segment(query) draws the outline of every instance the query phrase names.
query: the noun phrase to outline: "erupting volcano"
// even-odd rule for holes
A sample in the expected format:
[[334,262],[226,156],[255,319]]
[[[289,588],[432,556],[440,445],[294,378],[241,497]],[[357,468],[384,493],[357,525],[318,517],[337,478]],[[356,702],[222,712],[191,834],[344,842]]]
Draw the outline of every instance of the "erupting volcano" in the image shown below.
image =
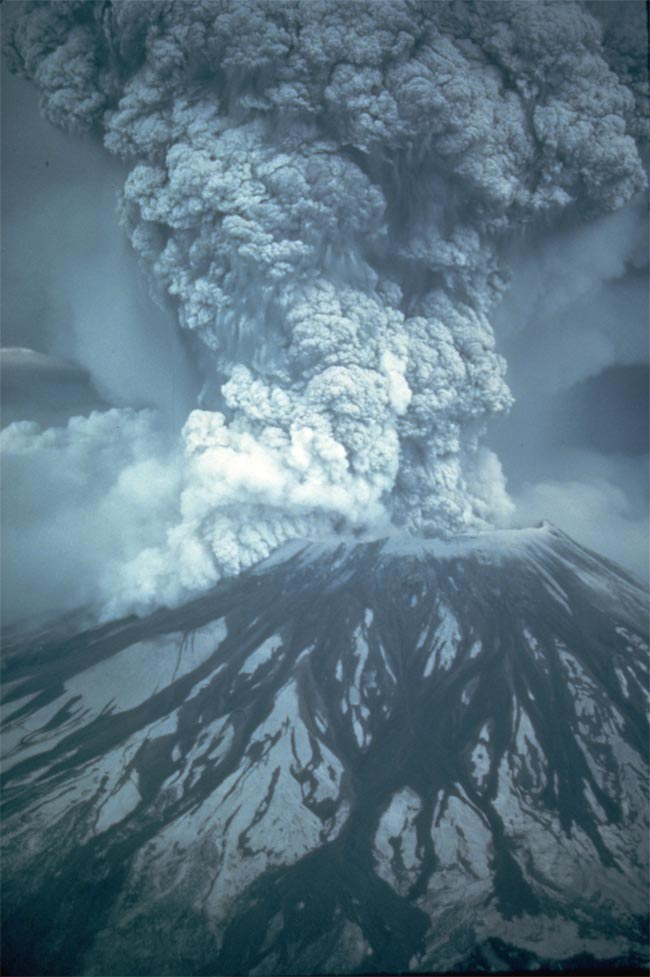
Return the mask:
[[646,165],[648,160],[647,26],[644,3],[447,0],[48,0],[3,5],[7,86],[17,103],[4,109],[3,170],[3,226],[3,464],[3,974],[232,975],[641,971],[648,947],[648,649],[646,592],[634,575],[647,567],[647,329]]

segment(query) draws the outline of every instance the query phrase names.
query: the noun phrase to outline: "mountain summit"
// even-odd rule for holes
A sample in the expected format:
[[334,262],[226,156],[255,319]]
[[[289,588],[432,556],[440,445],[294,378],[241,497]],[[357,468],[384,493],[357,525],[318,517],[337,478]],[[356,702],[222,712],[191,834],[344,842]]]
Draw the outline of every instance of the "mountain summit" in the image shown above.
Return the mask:
[[188,605],[69,636],[52,631],[5,641],[3,717],[4,785],[4,972],[15,974],[286,974],[517,971],[641,967],[647,952],[648,813],[647,604],[644,589],[625,573],[545,523],[541,528],[441,541],[291,544],[257,567]]

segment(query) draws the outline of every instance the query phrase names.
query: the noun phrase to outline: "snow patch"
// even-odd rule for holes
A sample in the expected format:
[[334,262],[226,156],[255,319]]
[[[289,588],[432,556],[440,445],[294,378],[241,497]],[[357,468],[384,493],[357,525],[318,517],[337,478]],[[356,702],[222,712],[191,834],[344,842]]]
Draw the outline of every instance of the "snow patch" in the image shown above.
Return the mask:
[[625,698],[629,698],[630,693],[626,677],[622,669],[617,666],[615,670],[621,686],[622,692]]
[[111,826],[120,822],[133,812],[142,799],[137,784],[137,773],[135,772],[125,780],[118,790],[111,794],[106,802],[101,806],[94,830],[99,834],[105,831]]
[[245,661],[240,671],[242,675],[253,675],[266,663],[271,660],[283,643],[282,638],[278,635],[272,635],[261,644]]
[[480,640],[475,640],[470,648],[469,655],[470,659],[476,658],[480,653],[482,649],[482,644]]
[[387,673],[395,685],[397,680],[389,662],[384,648],[380,642],[379,647],[379,651]]
[[424,671],[424,678],[429,677],[436,666],[448,671],[455,658],[461,636],[457,620],[450,610],[441,604],[439,609],[440,618],[435,628],[434,649],[427,662]]
[[443,871],[468,875],[475,880],[486,880],[490,877],[489,855],[491,844],[491,833],[475,809],[467,801],[451,794],[446,800],[442,813],[434,811],[431,834],[437,858]]
[[489,738],[489,730],[487,724],[484,724],[481,730],[476,744],[472,752],[470,759],[471,770],[472,776],[478,787],[482,788],[489,773],[491,764],[490,755],[488,750]]
[[71,695],[80,697],[87,722],[108,707],[116,713],[133,709],[179,678],[195,670],[215,652],[227,636],[227,628],[223,617],[190,633],[180,632],[163,635],[129,646],[122,651],[82,672],[67,681],[64,688]]
[[406,896],[419,875],[421,861],[417,841],[416,819],[422,808],[421,798],[410,788],[406,787],[392,795],[389,805],[380,819],[374,840],[373,855],[377,874],[401,895]]

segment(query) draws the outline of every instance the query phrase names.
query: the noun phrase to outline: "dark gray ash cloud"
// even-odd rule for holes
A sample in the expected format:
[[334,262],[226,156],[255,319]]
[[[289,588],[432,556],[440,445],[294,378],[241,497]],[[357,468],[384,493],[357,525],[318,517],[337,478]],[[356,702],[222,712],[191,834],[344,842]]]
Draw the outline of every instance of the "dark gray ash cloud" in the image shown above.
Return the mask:
[[[560,240],[577,272],[580,246],[608,222],[627,244],[634,219],[624,207],[644,189],[644,54],[609,11],[572,3],[504,3],[210,2],[28,4],[11,31],[8,47],[14,68],[36,84],[45,118],[67,131],[95,135],[128,168],[120,203],[122,222],[162,301],[171,301],[203,378],[197,408],[188,415],[162,498],[138,548],[123,543],[105,560],[98,591],[106,613],[173,602],[259,559],[291,537],[381,531],[448,534],[510,523],[514,510],[498,459],[482,442],[487,423],[512,404],[492,326],[497,307],[508,321],[498,344],[527,333],[532,311],[517,307],[516,281],[536,274],[525,266],[534,242]],[[156,444],[156,417],[123,407],[118,413],[123,446],[135,431],[122,463],[130,485],[145,422]],[[45,435],[23,427],[6,432],[7,451],[25,466],[39,458]],[[74,454],[80,438],[91,471],[97,416],[61,432],[53,450]],[[586,269],[586,281],[609,282],[608,271]],[[569,275],[557,294],[583,295]],[[582,381],[594,372],[592,363],[562,383]],[[606,367],[613,357],[599,356],[594,344],[588,355]],[[504,300],[511,267],[515,290]],[[542,309],[535,321],[554,319]]]

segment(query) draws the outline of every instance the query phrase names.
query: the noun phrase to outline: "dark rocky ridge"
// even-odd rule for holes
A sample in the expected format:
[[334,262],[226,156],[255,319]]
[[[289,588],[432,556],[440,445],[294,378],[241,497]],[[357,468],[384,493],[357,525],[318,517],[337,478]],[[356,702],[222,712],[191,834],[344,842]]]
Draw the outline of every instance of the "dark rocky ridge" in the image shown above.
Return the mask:
[[5,972],[15,974],[239,974],[449,972],[616,969],[643,967],[647,946],[648,838],[647,599],[639,583],[550,527],[449,542],[297,544],[190,605],[76,634],[9,635],[5,644],[3,713],[4,801],[3,915]]

